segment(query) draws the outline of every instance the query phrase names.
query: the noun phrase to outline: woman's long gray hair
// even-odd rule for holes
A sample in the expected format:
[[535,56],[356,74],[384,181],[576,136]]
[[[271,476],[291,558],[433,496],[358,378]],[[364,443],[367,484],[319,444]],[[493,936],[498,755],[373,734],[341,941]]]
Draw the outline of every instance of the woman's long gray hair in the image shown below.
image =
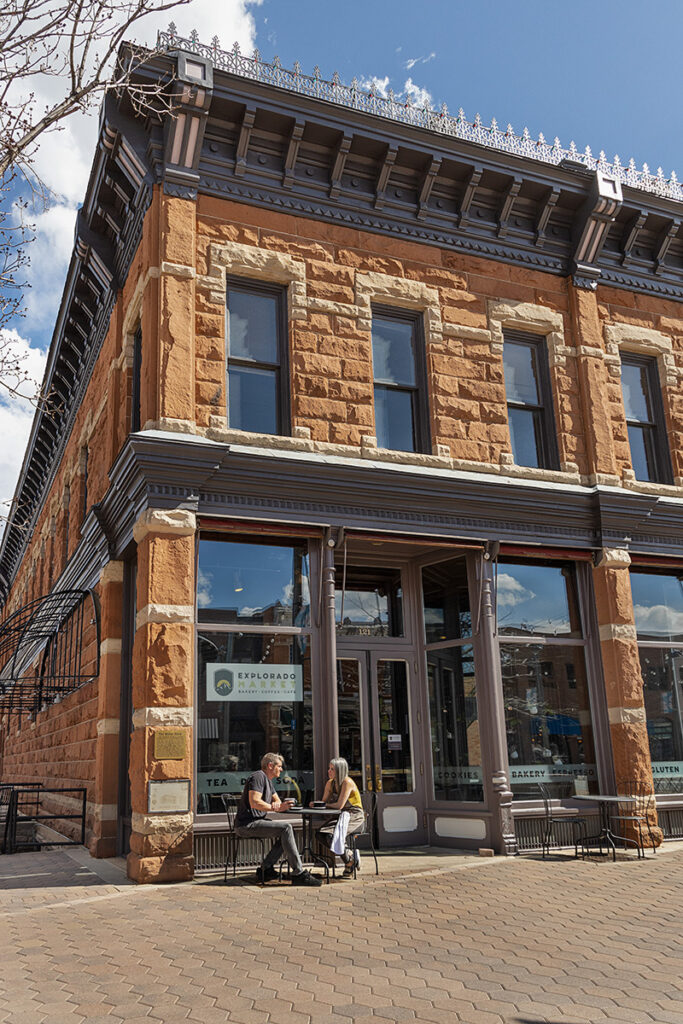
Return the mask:
[[335,774],[335,779],[334,779],[337,792],[341,790],[342,783],[349,773],[347,760],[343,758],[332,758],[329,763],[333,767]]

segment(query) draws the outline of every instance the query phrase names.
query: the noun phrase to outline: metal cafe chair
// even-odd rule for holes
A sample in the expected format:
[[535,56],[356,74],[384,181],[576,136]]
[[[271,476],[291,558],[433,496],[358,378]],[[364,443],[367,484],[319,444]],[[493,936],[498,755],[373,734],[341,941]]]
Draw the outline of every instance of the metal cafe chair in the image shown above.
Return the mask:
[[580,842],[583,848],[583,840],[586,836],[586,819],[578,816],[561,816],[553,814],[552,805],[552,798],[548,786],[542,783],[538,783],[544,806],[544,822],[542,840],[542,854],[543,860],[550,851],[554,827],[570,825],[572,829],[575,849],[575,858],[578,858],[578,849]]
[[653,852],[657,852],[651,826],[651,817],[654,813],[655,797],[647,783],[643,783],[636,780],[628,780],[617,785],[618,795],[635,798],[635,802],[630,801],[619,806],[618,812],[611,816],[613,822],[618,823],[630,824],[635,832],[639,846],[638,856],[645,857],[644,836],[644,831],[647,830]]
[[[234,795],[222,794],[221,799],[226,812],[228,823],[228,831],[226,841],[226,855],[224,873],[224,883],[227,883],[228,866],[232,859],[233,877],[236,877],[236,868],[239,846],[242,838],[235,833],[235,822],[238,804],[238,800]],[[250,839],[260,844],[261,864],[265,857],[265,847],[266,839],[255,836]],[[265,884],[261,879],[261,887]]]
[[361,794],[361,798],[364,814],[364,823],[361,830],[348,836],[347,839],[348,845],[353,855],[353,878],[357,877],[357,840],[368,836],[375,865],[376,875],[379,875],[378,863],[374,841],[374,836],[376,821],[377,798],[375,791]]

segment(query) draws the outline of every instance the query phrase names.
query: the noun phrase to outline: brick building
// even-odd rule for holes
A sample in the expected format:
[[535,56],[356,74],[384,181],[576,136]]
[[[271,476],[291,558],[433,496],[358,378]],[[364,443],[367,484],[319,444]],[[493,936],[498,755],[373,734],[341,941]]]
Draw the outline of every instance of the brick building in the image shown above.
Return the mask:
[[108,98],[48,363],[53,408],[36,417],[0,556],[3,629],[31,605],[34,627],[47,596],[94,591],[98,612],[80,627],[84,662],[60,690],[37,664],[39,646],[15,647],[2,672],[2,776],[88,785],[88,844],[94,857],[128,853],[129,873],[140,881],[184,879],[216,855],[224,822],[221,794],[236,791],[267,748],[283,752],[290,792],[320,791],[329,756],[345,755],[360,786],[377,790],[380,846],[437,844],[511,852],[535,842],[543,780],[569,814],[575,791],[608,792],[634,778],[656,788],[659,838],[683,834],[681,519],[683,492],[683,188],[672,180],[464,119],[416,108],[167,34],[168,56],[152,58],[138,73],[148,81],[175,70],[176,116],[137,117],[126,96]]

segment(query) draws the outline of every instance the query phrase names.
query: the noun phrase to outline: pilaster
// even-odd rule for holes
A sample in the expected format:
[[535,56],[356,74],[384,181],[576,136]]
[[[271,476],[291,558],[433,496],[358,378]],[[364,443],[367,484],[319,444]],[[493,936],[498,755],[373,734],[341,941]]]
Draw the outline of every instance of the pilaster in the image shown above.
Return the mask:
[[138,545],[137,574],[137,612],[133,656],[133,723],[129,767],[131,786],[132,827],[128,863],[128,876],[140,882],[181,881],[192,877],[194,868],[192,849],[192,813],[189,807],[171,803],[162,812],[150,804],[150,783],[192,779],[192,711],[194,684],[194,577],[196,517],[191,511],[181,510],[147,510],[134,526],[134,537]]
[[98,683],[98,699],[93,820],[93,829],[89,844],[90,855],[97,857],[110,857],[116,855],[116,832],[117,822],[119,737],[123,587],[123,562],[111,560],[102,570],[97,588],[100,607],[100,671]]
[[[618,791],[623,783],[634,780],[653,789],[653,780],[646,722],[646,714],[629,575],[630,558],[627,551],[619,549],[602,549],[598,563],[593,572],[597,613],[615,777]],[[652,828],[658,846],[661,841],[661,830]]]
[[596,292],[590,289],[578,287],[569,280],[568,286],[572,324],[576,349],[578,377],[589,477],[590,483],[620,485],[614,447],[612,422],[610,412],[608,367],[606,362],[602,328],[599,316]]

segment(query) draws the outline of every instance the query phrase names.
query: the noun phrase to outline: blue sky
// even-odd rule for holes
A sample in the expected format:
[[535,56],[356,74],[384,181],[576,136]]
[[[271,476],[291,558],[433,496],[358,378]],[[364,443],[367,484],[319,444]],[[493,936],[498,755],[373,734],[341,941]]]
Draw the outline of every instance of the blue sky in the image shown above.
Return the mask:
[[[298,59],[307,74],[318,64],[325,79],[337,69],[343,80],[378,81],[380,85],[437,107],[445,102],[453,113],[461,106],[470,118],[479,112],[487,124],[493,117],[520,132],[526,125],[534,136],[558,137],[566,147],[573,139],[581,151],[589,144],[595,156],[603,148],[610,161],[616,152],[624,164],[632,156],[638,164],[683,176],[683,131],[680,42],[683,37],[683,0],[572,0],[425,0],[420,5],[406,0],[262,0],[195,0],[171,13],[181,34],[188,35],[194,26],[207,44],[215,34],[226,49],[237,39],[246,53],[256,45],[266,61],[278,55],[287,68]],[[55,318],[72,246],[75,213],[82,199],[95,146],[97,117],[69,121],[67,129],[44,139],[37,157],[38,168],[56,193],[52,209],[38,214],[27,316],[16,324],[16,344],[27,356],[31,369],[40,377]],[[30,405],[6,401],[0,394],[0,433],[6,441],[0,453],[0,503],[13,493],[32,416]],[[138,41],[147,42],[171,19],[153,17],[137,34]],[[54,83],[37,84],[37,98],[49,100]]]

